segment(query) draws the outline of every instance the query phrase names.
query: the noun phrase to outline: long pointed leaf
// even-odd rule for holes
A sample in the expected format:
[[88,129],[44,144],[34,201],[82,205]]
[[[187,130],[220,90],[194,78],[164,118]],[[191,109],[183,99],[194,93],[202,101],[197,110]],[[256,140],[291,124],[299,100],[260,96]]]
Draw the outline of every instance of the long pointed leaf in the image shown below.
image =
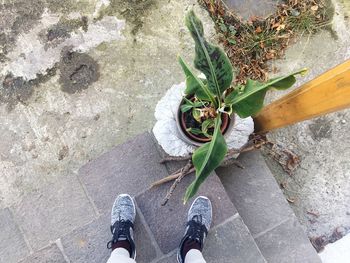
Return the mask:
[[229,60],[224,51],[223,51],[218,47],[210,44],[204,39],[204,35],[203,26],[200,20],[196,16],[192,10],[186,16],[185,22],[195,42],[195,58],[194,63],[196,68],[205,74],[208,82],[208,86],[212,93],[218,97],[220,103],[221,96],[224,91],[229,87],[231,83],[233,78],[233,74],[232,67]]
[[203,81],[196,76],[182,58],[179,55],[178,60],[186,76],[186,88],[185,93],[189,95],[194,94],[200,99],[210,101],[215,104],[216,103],[215,99],[213,95],[206,85],[203,82]]
[[227,152],[227,145],[223,136],[220,131],[221,121],[221,117],[222,116],[218,115],[215,120],[215,124],[214,133],[211,141],[205,144],[199,148],[195,151],[192,157],[192,161],[196,171],[196,178],[187,189],[184,198],[184,202],[186,202],[192,197],[196,194],[200,186],[211,173],[215,169],[220,165],[224,158]]
[[254,115],[259,112],[263,105],[265,96],[267,91],[271,88],[275,88],[281,90],[287,89],[291,87],[296,81],[295,75],[302,74],[306,73],[306,69],[301,70],[282,77],[271,79],[269,82],[263,83],[249,79],[248,79],[246,84],[243,90],[239,89],[235,90],[231,93],[225,98],[225,105],[232,105],[234,110],[239,116],[243,118]]

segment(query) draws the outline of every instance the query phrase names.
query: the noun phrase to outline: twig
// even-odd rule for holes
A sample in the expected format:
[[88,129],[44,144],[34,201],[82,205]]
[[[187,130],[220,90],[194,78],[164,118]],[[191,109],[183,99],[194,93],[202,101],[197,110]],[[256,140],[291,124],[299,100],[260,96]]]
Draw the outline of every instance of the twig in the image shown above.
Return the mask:
[[309,214],[317,218],[320,216],[318,213],[310,211],[307,211],[307,214]]
[[[157,181],[153,183],[152,182],[151,188],[155,187],[168,182],[176,179],[182,174],[181,171],[184,168],[182,168],[172,174]],[[193,167],[184,175],[187,175],[195,171],[194,167]]]
[[183,168],[180,174],[174,182],[167,193],[167,194],[164,200],[161,205],[164,206],[165,206],[171,197],[176,187],[180,182],[185,175],[193,168],[192,162],[190,159],[188,162]]
[[176,161],[187,161],[191,159],[191,155],[183,157],[179,157],[169,156],[164,158],[159,162],[162,164],[167,163],[165,162]]
[[235,159],[231,158],[226,160],[225,158],[224,160],[220,165],[220,167],[227,167],[233,165],[237,166],[239,168],[243,169],[245,168],[243,164],[239,161]]

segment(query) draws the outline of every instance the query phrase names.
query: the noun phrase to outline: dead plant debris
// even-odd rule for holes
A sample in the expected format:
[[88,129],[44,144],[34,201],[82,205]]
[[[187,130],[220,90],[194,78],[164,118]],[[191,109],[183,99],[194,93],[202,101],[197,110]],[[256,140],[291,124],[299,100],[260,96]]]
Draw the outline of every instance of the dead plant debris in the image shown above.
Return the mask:
[[293,204],[294,202],[295,204],[296,199],[292,197],[293,198],[286,198],[288,202]]
[[268,141],[264,146],[264,148],[271,157],[280,164],[284,171],[288,173],[290,175],[292,175],[295,170],[299,167],[301,160],[299,156],[292,151],[290,150],[286,147],[280,144],[274,143],[270,141]]
[[235,83],[244,84],[247,78],[263,81],[267,80],[269,71],[268,62],[271,60],[282,57],[289,43],[298,36],[305,33],[311,34],[328,25],[331,18],[328,5],[322,0],[286,0],[277,6],[276,12],[266,18],[252,17],[246,22],[236,15],[233,10],[229,10],[221,0],[199,0],[199,3],[203,5],[208,11],[216,26],[216,29],[219,34],[219,40],[223,45],[229,58],[237,70]]
[[327,244],[336,242],[336,241],[340,239],[349,233],[350,233],[350,227],[338,226],[340,227],[335,228],[331,234],[326,235],[311,237],[310,240],[311,243],[314,247],[318,253],[322,251]]

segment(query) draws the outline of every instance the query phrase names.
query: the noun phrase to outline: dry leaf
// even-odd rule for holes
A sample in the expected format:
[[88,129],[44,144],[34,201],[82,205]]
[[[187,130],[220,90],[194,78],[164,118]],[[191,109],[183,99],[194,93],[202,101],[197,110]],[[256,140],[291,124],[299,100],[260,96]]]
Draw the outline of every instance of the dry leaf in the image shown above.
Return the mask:
[[249,19],[249,21],[253,23],[254,22],[258,20],[258,17],[256,16],[251,16]]
[[295,199],[293,198],[287,198],[287,201],[290,203],[295,203]]
[[317,11],[319,7],[317,6],[319,5],[315,5],[311,7],[312,12],[313,11]]
[[261,27],[259,26],[255,29],[255,33],[261,33],[262,31]]
[[272,25],[273,30],[274,29],[279,27],[280,25],[280,23],[278,22]]
[[273,53],[266,53],[266,56],[265,56],[267,60],[273,59],[275,56]]
[[279,31],[283,29],[285,29],[286,25],[284,24],[282,24],[278,26],[276,30]]
[[211,3],[208,7],[209,13],[214,14],[215,13],[215,9],[213,5]]

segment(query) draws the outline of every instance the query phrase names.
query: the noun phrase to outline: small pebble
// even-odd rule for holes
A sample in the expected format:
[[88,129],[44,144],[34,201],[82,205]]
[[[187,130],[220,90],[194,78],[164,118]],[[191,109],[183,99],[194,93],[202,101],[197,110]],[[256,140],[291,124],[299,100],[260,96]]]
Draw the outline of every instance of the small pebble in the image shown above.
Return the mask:
[[341,121],[342,124],[346,124],[346,120],[344,119],[342,120]]

